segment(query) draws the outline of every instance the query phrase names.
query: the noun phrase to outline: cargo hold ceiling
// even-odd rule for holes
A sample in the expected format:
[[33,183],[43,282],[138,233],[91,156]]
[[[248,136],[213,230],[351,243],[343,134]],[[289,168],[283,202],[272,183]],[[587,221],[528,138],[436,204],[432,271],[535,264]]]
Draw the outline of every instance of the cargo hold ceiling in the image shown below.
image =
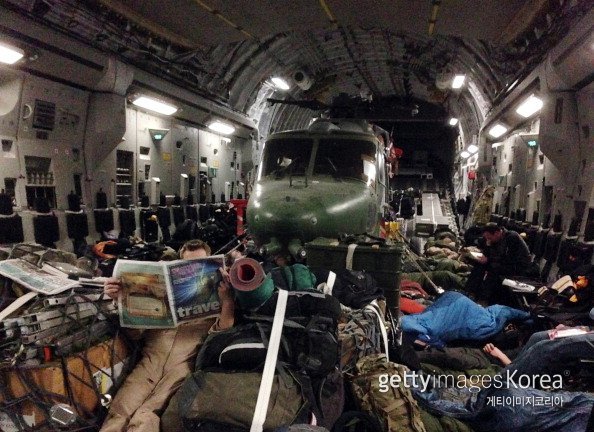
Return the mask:
[[[415,100],[430,103],[459,116],[467,134],[476,133],[487,112],[513,82],[526,75],[567,32],[572,24],[593,7],[589,0],[449,0],[360,0],[356,2],[296,0],[289,2],[269,0],[119,0],[4,0],[2,5],[77,38],[138,67],[243,113],[263,112],[253,105],[264,100],[262,91],[274,74],[290,78],[297,72],[306,73],[311,85],[304,89],[294,85],[286,94],[268,90],[268,96],[329,103],[342,92],[376,102],[399,100],[399,105],[415,107]],[[311,111],[301,106],[279,109],[275,120],[288,127],[302,123]],[[467,75],[468,92],[452,92],[449,86],[453,75],[458,73]]]

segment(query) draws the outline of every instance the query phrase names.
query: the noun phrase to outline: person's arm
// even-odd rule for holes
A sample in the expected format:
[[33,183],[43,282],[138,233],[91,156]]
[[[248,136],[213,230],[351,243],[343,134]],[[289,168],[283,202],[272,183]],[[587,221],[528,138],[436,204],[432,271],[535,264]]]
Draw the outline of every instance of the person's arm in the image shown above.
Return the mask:
[[119,278],[112,277],[105,280],[104,285],[104,294],[114,300],[117,300],[119,293],[121,289],[121,282]]
[[503,365],[504,366],[506,366],[512,363],[508,356],[504,353],[498,348],[491,343],[488,343],[483,349],[483,351],[488,354],[499,360]]
[[[118,278],[112,277],[105,280],[104,285],[104,294],[114,300],[114,302],[117,300],[122,287],[121,286],[121,280]],[[135,340],[139,340],[143,335],[145,329],[131,329],[125,328],[121,329],[126,332],[126,334],[130,339]]]
[[234,324],[235,320],[235,302],[228,274],[225,269],[221,269],[222,279],[218,288],[218,294],[221,305],[221,311],[215,322],[209,331],[209,333],[217,332],[231,328]]

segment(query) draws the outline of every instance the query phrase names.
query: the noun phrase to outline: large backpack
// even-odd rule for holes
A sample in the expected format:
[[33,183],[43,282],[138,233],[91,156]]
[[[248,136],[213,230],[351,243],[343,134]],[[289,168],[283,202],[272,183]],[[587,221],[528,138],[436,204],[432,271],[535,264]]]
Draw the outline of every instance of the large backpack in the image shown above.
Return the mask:
[[[425,432],[425,428],[421,418],[420,410],[411,393],[410,389],[404,386],[404,377],[409,368],[405,366],[386,361],[385,356],[380,354],[363,357],[357,364],[357,373],[351,382],[352,390],[361,410],[373,416],[381,423],[384,432],[400,431]],[[386,388],[380,387],[380,375],[391,377],[397,375],[401,378],[400,385],[394,386],[386,385]]]
[[346,373],[353,372],[359,359],[372,354],[378,354],[382,352],[382,336],[380,331],[378,319],[375,313],[368,309],[357,309],[346,314],[348,321],[344,323],[339,323],[340,360],[341,370]]
[[[341,374],[336,367],[338,363],[338,344],[336,332],[337,321],[340,314],[340,304],[336,298],[313,291],[297,291],[289,293],[271,397],[265,424],[265,431],[308,420],[312,413],[321,425],[329,428],[340,415],[344,402],[344,388]],[[179,411],[186,429],[196,431],[240,431],[249,430],[257,398],[278,296],[277,291],[257,311],[244,317],[244,323],[225,331],[215,333],[209,336],[199,351],[196,362],[196,372],[184,381],[179,399]]]
[[[259,320],[237,326],[225,331],[215,333],[209,336],[199,351],[196,361],[196,370],[206,370],[214,368],[221,368],[225,370],[243,370],[248,371],[261,369],[265,361],[272,323]],[[279,361],[292,365],[308,373],[309,376],[318,377],[324,376],[331,372],[336,366],[338,355],[338,343],[335,331],[330,330],[328,321],[323,318],[313,316],[305,326],[300,324],[296,321],[286,319],[278,355]]]
[[[221,430],[233,429],[240,430],[249,430],[255,408],[262,376],[261,372],[215,371],[206,371],[198,370],[185,380],[180,389],[179,409],[185,429],[193,431],[202,429],[209,423],[216,422],[221,424]],[[268,408],[264,430],[272,430],[289,425],[293,423],[307,421],[312,411],[307,399],[301,396],[310,385],[306,376],[298,374],[286,368],[282,368],[281,372],[274,375],[270,403]]]

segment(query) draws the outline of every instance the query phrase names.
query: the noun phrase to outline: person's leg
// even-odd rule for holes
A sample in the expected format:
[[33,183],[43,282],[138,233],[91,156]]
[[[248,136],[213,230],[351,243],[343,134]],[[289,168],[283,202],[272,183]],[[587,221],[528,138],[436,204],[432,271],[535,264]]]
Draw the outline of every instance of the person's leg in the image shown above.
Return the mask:
[[553,339],[542,339],[526,347],[520,354],[506,369],[511,373],[515,371],[517,376],[522,375],[537,375],[548,374],[550,375],[562,373],[568,362],[580,359],[585,359],[594,360],[594,334],[587,334],[575,336]]
[[178,327],[174,335],[168,335],[169,340],[163,340],[162,345],[170,344],[170,348],[167,353],[167,357],[163,364],[163,372],[159,381],[155,384],[154,389],[130,419],[127,431],[150,432],[160,432],[160,416],[166,409],[171,399],[188,375],[193,371],[195,359],[198,347],[202,344],[214,322],[213,319],[200,322],[192,322]]
[[154,360],[143,355],[140,361],[127,378],[116,394],[112,402],[107,416],[99,432],[123,432],[128,430],[128,424],[133,415],[149,396],[154,389],[155,385],[155,380],[159,379],[160,373],[155,368]]
[[513,307],[516,306],[511,297],[511,294],[507,287],[502,286],[502,277],[492,273],[488,273],[483,282],[483,290],[484,296],[487,300],[489,305],[497,304],[509,306]]
[[528,349],[535,344],[542,341],[546,340],[550,340],[549,333],[548,329],[544,331],[536,332],[532,334],[522,349],[522,351],[517,355],[519,356],[521,355],[523,351]]
[[486,266],[480,264],[476,264],[473,268],[470,274],[464,287],[465,291],[473,294],[476,296],[480,296],[483,281],[485,277],[486,270]]

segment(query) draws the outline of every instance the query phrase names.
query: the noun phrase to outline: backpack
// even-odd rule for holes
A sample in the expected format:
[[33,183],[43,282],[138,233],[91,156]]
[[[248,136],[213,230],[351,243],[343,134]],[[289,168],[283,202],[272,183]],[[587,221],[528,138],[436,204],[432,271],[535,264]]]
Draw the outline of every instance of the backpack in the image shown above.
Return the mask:
[[360,359],[371,354],[378,354],[382,352],[382,339],[376,314],[369,310],[359,309],[349,312],[347,316],[348,320],[346,323],[339,323],[338,330],[340,349],[340,366],[342,371],[346,373],[354,371],[357,363]]
[[[338,361],[338,342],[336,332],[337,321],[340,314],[340,304],[336,298],[313,291],[296,291],[288,293],[284,324],[280,344],[265,430],[284,427],[297,422],[309,421],[309,416],[312,412],[320,424],[329,428],[340,415],[344,402],[344,388],[342,375],[336,368]],[[244,323],[227,330],[211,334],[199,350],[196,362],[196,372],[184,381],[180,398],[179,411],[187,428],[206,432],[221,430],[235,432],[249,430],[253,415],[261,379],[261,372],[265,362],[278,295],[278,290],[255,312],[244,316]]]
[[373,277],[368,273],[364,271],[360,271],[341,269],[337,274],[336,280],[333,287],[332,294],[344,305],[352,308],[359,309],[376,299],[383,298],[383,290],[377,284]]
[[[185,430],[205,432],[249,432],[261,380],[261,373],[251,372],[197,371],[186,379],[179,390],[179,411]],[[322,380],[311,380],[304,374],[295,371],[284,365],[279,365],[273,380],[271,398],[264,425],[264,431],[286,430],[292,424],[309,423],[313,413],[319,425],[331,429],[344,409],[344,387],[342,375],[337,369]]]
[[[196,361],[196,370],[218,368],[226,370],[257,370],[262,368],[266,357],[268,342],[272,326],[271,322],[256,321],[240,325],[224,331],[215,333],[209,336],[199,351]],[[334,332],[330,331],[327,321],[314,316],[309,320],[307,327],[286,318],[279,350],[279,361],[293,365],[306,372],[313,377],[325,376],[335,368],[338,356],[338,342]]]
[[401,376],[401,382],[404,382],[404,375],[409,369],[405,366],[386,361],[384,354],[363,357],[357,363],[357,373],[351,381],[352,390],[361,410],[376,418],[381,423],[383,432],[402,431],[425,432],[425,428],[421,418],[420,410],[409,389],[403,385],[393,386],[387,385],[387,392],[381,387],[379,375],[391,376],[396,375]]
[[[249,430],[254,413],[262,376],[261,372],[232,372],[219,370],[213,371],[198,370],[186,379],[180,388],[179,411],[186,430],[200,430],[202,424],[216,422],[226,427],[221,430]],[[312,408],[302,394],[310,384],[308,378],[282,366],[273,379],[272,390],[264,427],[266,431],[286,426],[296,422],[303,422],[308,420]]]

